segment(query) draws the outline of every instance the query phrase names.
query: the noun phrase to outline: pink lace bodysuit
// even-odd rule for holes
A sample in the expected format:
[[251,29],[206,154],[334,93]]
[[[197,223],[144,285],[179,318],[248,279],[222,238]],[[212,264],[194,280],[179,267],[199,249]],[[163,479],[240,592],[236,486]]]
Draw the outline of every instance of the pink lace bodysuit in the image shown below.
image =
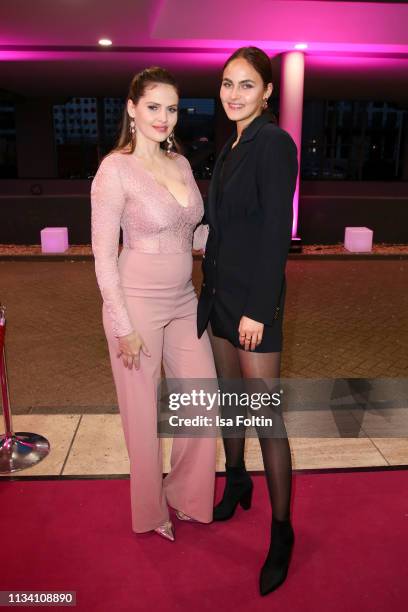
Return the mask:
[[[168,190],[158,182],[134,155],[114,152],[103,159],[92,183],[91,190],[92,216],[92,248],[95,259],[95,272],[104,303],[111,318],[114,333],[117,337],[129,334],[134,330],[127,311],[118,268],[118,249],[120,226],[123,231],[123,247],[144,253],[191,253],[194,230],[202,219],[204,210],[202,197],[196,183],[188,159],[175,153],[174,158],[189,189],[188,207],[182,206]],[[201,239],[203,226],[199,226],[198,231],[199,237],[193,248],[202,248]]]

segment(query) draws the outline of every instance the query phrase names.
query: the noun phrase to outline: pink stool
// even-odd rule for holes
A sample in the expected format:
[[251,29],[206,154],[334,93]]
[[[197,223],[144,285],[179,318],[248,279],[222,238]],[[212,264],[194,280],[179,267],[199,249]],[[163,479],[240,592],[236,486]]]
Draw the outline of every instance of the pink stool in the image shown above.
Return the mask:
[[46,227],[40,231],[41,237],[41,245],[43,253],[58,253],[65,252],[69,248],[68,239],[68,231],[67,227]]
[[348,251],[353,252],[368,252],[372,250],[373,231],[366,227],[346,227],[345,230],[344,246]]

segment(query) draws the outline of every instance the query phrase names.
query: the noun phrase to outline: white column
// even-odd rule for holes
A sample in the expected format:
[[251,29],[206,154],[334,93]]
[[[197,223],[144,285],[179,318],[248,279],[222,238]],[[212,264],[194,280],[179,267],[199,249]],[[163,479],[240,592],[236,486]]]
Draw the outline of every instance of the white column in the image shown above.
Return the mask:
[[[281,70],[280,91],[279,126],[290,134],[297,145],[299,169],[301,161],[301,146],[302,126],[303,104],[304,80],[304,53],[300,51],[290,51],[282,54]],[[296,189],[293,200],[294,216],[292,232],[292,237],[297,239],[299,189],[299,185],[300,171],[297,178]]]

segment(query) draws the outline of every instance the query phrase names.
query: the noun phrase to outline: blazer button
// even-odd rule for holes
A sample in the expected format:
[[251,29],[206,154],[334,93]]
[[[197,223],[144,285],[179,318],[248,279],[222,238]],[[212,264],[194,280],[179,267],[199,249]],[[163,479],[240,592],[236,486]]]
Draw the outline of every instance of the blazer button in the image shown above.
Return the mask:
[[216,265],[216,261],[214,258],[213,262],[214,268]]
[[202,284],[202,287],[205,287],[206,285],[206,284],[204,281]]
[[216,293],[216,289],[214,287],[212,290],[212,294],[215,294]]

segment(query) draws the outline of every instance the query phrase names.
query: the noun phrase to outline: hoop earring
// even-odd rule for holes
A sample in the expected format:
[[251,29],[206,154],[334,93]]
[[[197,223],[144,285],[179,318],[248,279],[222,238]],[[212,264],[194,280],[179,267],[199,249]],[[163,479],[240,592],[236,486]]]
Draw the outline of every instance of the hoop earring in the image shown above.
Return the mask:
[[132,140],[134,137],[136,132],[136,128],[134,119],[132,118],[130,122],[129,129],[130,129],[130,133]]
[[166,148],[166,153],[169,154],[171,153],[175,143],[174,142],[174,131],[172,131],[170,135],[167,137],[166,142],[167,143]]

